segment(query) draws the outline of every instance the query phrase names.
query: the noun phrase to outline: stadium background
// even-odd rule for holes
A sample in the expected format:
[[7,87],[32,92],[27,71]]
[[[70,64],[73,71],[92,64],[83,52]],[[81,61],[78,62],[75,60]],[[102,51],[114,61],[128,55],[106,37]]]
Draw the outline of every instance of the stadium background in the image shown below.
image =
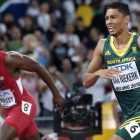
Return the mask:
[[[75,82],[82,83],[82,77],[92,57],[96,45],[99,39],[106,38],[108,34],[108,31],[105,25],[104,13],[106,5],[115,0],[0,0],[0,50],[9,51],[16,51],[25,54],[34,59],[35,59],[45,66],[49,71],[61,95],[64,96],[67,91],[72,90],[72,87]],[[36,117],[35,119],[40,131],[44,134],[48,134],[53,132],[52,122],[53,116],[52,109],[53,111],[53,106],[51,102],[51,92],[45,84],[36,74],[22,71],[22,82],[25,88],[33,95],[38,107]],[[86,94],[93,94],[93,100],[92,107],[100,99],[103,103],[103,136],[93,136],[93,140],[108,140],[115,131],[116,126],[112,111],[111,94],[112,89],[109,82],[100,78],[96,85],[89,89],[84,89]],[[140,0],[120,0],[128,4],[131,11],[131,20],[128,26],[129,31],[140,32]],[[104,68],[103,64],[102,68]]]

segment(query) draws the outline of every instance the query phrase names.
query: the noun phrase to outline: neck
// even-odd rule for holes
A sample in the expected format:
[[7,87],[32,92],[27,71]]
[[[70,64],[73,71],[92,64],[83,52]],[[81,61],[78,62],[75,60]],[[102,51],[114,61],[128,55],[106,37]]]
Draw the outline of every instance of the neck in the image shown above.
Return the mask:
[[127,31],[125,32],[124,32],[118,36],[113,38],[114,43],[118,45],[125,44],[127,44],[132,34],[133,33],[131,33]]

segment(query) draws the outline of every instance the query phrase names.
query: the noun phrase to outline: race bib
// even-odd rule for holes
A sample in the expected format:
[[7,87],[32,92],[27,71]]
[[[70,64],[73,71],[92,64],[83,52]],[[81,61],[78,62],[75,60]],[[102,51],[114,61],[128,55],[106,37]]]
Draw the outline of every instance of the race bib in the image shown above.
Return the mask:
[[134,62],[130,62],[122,64],[109,67],[108,66],[109,70],[111,68],[121,70],[122,72],[120,76],[116,76],[119,78],[115,79],[116,78],[112,79],[112,82],[116,91],[124,91],[134,89],[140,87],[140,76],[135,62],[133,61]]
[[32,104],[28,102],[22,101],[22,112],[28,115],[30,115]]
[[16,105],[18,103],[15,102],[15,98],[12,91],[10,89],[6,89],[8,90],[0,91],[0,103],[3,107],[8,108],[9,108]]
[[125,127],[125,128],[128,132],[130,134],[131,138],[135,137],[139,132],[140,134],[140,128],[138,124],[137,125],[136,121],[132,121],[132,122]]

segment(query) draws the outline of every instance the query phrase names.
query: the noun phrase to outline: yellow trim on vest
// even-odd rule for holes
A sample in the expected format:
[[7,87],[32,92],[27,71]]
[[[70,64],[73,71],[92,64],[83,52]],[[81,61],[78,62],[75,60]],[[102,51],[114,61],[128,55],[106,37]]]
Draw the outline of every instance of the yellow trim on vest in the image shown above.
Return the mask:
[[140,116],[136,117],[135,117],[128,120],[123,123],[119,128],[120,129],[121,129],[127,126],[131,121],[135,120],[136,121],[140,120]]
[[132,33],[132,34],[129,41],[128,42],[125,48],[121,50],[116,49],[116,47],[114,45],[113,40],[113,36],[110,37],[110,44],[113,50],[117,55],[121,57],[122,56],[126,53],[129,48],[134,36],[136,33]]

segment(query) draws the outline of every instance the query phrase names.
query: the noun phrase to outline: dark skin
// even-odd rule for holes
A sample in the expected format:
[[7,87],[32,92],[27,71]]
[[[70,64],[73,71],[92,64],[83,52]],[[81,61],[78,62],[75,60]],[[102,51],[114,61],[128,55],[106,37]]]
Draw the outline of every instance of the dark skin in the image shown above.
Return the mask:
[[[63,98],[59,93],[56,87],[53,82],[53,81],[46,68],[38,62],[24,55],[22,55],[16,52],[10,51],[12,52],[7,52],[6,56],[5,57],[5,62],[9,76],[13,79],[17,79],[20,75],[20,70],[25,70],[31,72],[36,72],[40,77],[48,86],[52,92],[53,94],[53,103],[54,105],[58,110],[61,113],[64,103],[64,99]],[[5,124],[4,124],[1,129],[0,134],[0,140],[9,140],[13,139],[17,137],[17,130],[13,127],[9,125]],[[38,132],[36,134],[30,137],[22,139],[20,140],[40,140],[40,138]]]

